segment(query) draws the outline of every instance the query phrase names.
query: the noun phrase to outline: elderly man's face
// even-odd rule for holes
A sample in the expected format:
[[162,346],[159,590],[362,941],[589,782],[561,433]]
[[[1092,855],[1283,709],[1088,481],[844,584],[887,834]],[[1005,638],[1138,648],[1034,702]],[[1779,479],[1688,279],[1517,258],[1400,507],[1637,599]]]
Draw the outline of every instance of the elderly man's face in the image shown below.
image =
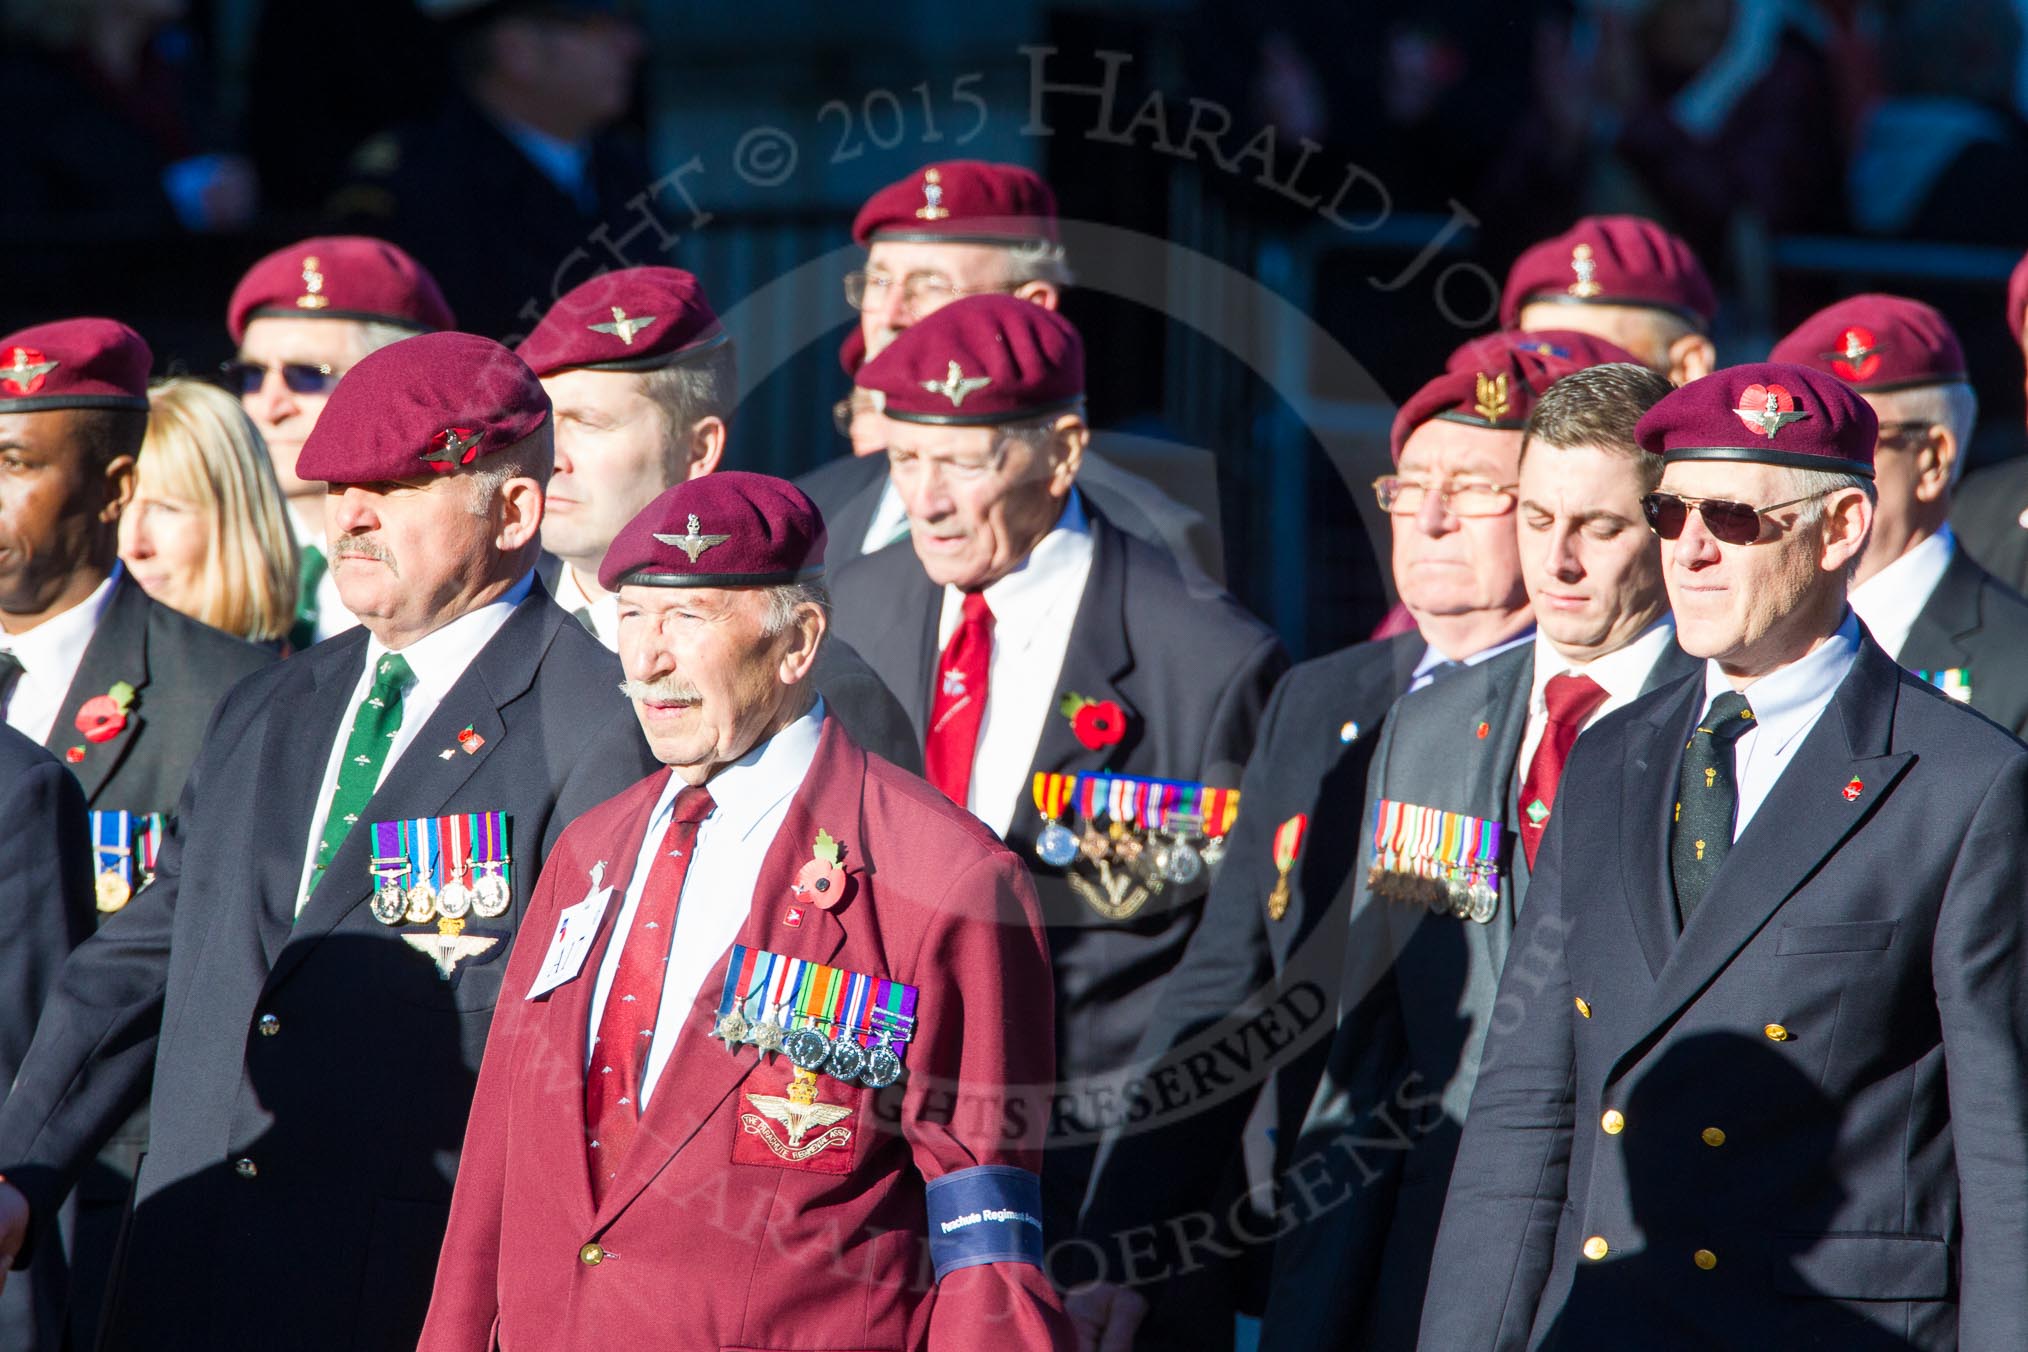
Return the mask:
[[501,567],[498,518],[468,472],[355,485],[329,484],[325,500],[325,520],[332,570],[344,606],[386,645],[397,650],[472,608],[476,597],[498,579]]
[[861,328],[869,359],[888,346],[901,331],[965,294],[1010,291],[1007,250],[999,245],[881,240],[871,244],[864,270],[867,275],[866,299],[861,311]]
[[1666,607],[1658,543],[1643,518],[1641,464],[1635,453],[1611,451],[1594,446],[1560,447],[1538,441],[1528,447],[1520,472],[1518,515],[1521,569],[1539,629],[1568,658],[1584,662],[1619,648],[1636,638]]
[[1012,571],[1055,524],[1076,475],[1082,445],[1055,438],[1042,447],[992,427],[945,427],[883,419],[891,479],[908,513],[913,547],[925,571],[934,583],[976,591]]
[[[360,358],[362,324],[347,320],[266,316],[248,322],[236,360],[263,370],[258,388],[240,395],[242,406],[261,432],[284,495],[298,498],[321,488],[296,476],[296,460],[338,381]],[[291,389],[290,376],[305,389]]]
[[[1393,575],[1402,602],[1417,618],[1519,610],[1525,603],[1513,508],[1520,432],[1484,429],[1437,419],[1421,424],[1406,441],[1396,476],[1427,488],[1417,512],[1393,516]],[[1458,515],[1441,489],[1483,485],[1503,490],[1496,515]]]
[[764,588],[667,587],[631,585],[620,588],[618,646],[627,681],[625,687],[652,753],[688,783],[702,783],[720,766],[737,761],[778,727],[790,708],[800,707],[810,654],[803,653],[806,632],[793,624],[775,635],[766,632],[771,600]]
[[[1692,656],[1717,659],[1728,671],[1749,676],[1762,675],[1801,656],[1836,623],[1845,592],[1844,568],[1861,551],[1873,514],[1855,489],[1824,497],[1834,514],[1818,526],[1802,526],[1806,501],[1779,508],[1763,516],[1757,542],[1738,546],[1714,539],[1698,512],[1690,511],[1679,539],[1662,544],[1666,585],[1681,647]],[[1761,464],[1718,461],[1679,461],[1666,465],[1660,491],[1682,497],[1719,499],[1768,508],[1799,496],[1793,471]]]

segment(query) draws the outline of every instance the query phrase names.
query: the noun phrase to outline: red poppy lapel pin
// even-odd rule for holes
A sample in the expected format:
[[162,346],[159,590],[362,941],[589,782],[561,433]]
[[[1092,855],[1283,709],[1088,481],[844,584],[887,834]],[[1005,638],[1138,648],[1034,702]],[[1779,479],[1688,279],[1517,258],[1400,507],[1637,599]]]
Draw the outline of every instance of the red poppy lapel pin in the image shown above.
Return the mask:
[[1073,732],[1080,744],[1089,750],[1101,750],[1118,744],[1124,738],[1127,718],[1118,703],[1110,700],[1096,701],[1070,691],[1064,695],[1059,704],[1059,712],[1071,722]]

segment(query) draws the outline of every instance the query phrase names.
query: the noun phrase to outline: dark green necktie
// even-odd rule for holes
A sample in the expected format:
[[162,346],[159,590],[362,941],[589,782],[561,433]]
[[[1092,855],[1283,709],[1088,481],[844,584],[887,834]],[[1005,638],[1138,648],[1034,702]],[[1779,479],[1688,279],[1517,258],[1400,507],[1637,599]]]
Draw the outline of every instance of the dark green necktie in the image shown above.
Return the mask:
[[328,560],[321,547],[306,543],[300,551],[297,617],[288,635],[291,650],[302,651],[315,643],[319,617],[318,589],[328,569]]
[[1736,740],[1753,727],[1753,714],[1744,696],[1728,690],[1715,697],[1689,739],[1682,763],[1671,841],[1671,871],[1680,922],[1686,926],[1732,844],[1738,799],[1734,751]]
[[380,658],[371,688],[355,714],[318,849],[314,872],[309,891],[313,893],[376,790],[388,750],[402,722],[403,695],[414,679],[410,666],[402,655],[390,653]]

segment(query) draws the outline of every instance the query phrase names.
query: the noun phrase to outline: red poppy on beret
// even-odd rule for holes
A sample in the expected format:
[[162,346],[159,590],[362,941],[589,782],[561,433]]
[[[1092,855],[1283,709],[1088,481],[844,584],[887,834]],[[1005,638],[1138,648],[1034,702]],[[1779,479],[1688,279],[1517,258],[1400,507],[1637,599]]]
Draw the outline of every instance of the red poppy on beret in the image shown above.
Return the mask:
[[863,246],[880,239],[946,242],[1017,243],[1027,241],[1058,242],[1057,205],[1054,193],[1039,175],[1022,166],[973,160],[958,160],[935,163],[879,190],[863,206],[853,222],[853,239]]
[[65,408],[148,409],[147,379],[154,358],[141,334],[120,322],[103,318],[74,318],[33,326],[0,339],[0,412],[30,412]]
[[822,574],[826,532],[821,512],[807,495],[786,480],[751,472],[725,471],[677,483],[658,496],[619,532],[603,559],[599,573],[600,585],[611,592],[628,585],[684,587],[737,587],[785,585]]
[[1894,295],[1866,294],[1840,301],[1813,314],[1773,347],[1768,360],[1803,365],[1834,375],[1862,391],[1885,392],[1923,385],[1956,383],[1966,380],[1964,354],[1954,331],[1939,312],[1922,302]]
[[1532,302],[1633,306],[1657,309],[1677,315],[1702,331],[1708,330],[1717,310],[1716,295],[1706,272],[1686,242],[1652,221],[1634,215],[1584,217],[1566,232],[1526,249],[1511,267],[1502,294],[1500,320],[1503,328],[1515,328],[1521,308]]
[[1762,362],[1723,369],[1672,390],[1643,415],[1636,427],[1636,439],[1644,449],[1667,460],[1729,460],[1872,476],[1879,419],[1869,404],[1844,380],[1812,367],[1788,363]]
[[327,236],[307,239],[268,254],[249,269],[231,294],[226,324],[234,343],[242,340],[248,321],[263,316],[332,318],[398,325],[422,332],[455,328],[455,318],[434,278],[408,253],[388,241],[364,236]]
[[471,334],[444,331],[405,339],[368,354],[338,383],[298,457],[296,472],[302,479],[340,484],[406,480],[429,472],[452,473],[533,436],[550,416],[550,402],[537,377],[520,358],[497,342]]
[[685,270],[667,267],[641,267],[608,272],[577,286],[557,300],[515,351],[541,377],[569,368],[638,371],[670,366],[730,342],[696,277]]
[[1084,347],[1077,329],[1059,313],[1004,294],[983,294],[961,298],[907,328],[858,371],[857,386],[881,394],[885,416],[899,421],[954,426],[992,425],[1035,418],[1074,408],[1084,395]]

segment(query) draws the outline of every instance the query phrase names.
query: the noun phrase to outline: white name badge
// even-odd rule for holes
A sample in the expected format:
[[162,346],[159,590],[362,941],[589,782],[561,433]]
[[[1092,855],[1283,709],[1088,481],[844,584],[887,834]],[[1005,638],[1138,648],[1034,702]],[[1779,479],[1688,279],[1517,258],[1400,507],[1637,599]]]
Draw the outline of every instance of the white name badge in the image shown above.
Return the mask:
[[524,999],[533,1000],[578,976],[595,938],[601,919],[614,891],[612,886],[601,886],[605,866],[602,861],[591,870],[591,884],[584,899],[562,911],[540,969]]

